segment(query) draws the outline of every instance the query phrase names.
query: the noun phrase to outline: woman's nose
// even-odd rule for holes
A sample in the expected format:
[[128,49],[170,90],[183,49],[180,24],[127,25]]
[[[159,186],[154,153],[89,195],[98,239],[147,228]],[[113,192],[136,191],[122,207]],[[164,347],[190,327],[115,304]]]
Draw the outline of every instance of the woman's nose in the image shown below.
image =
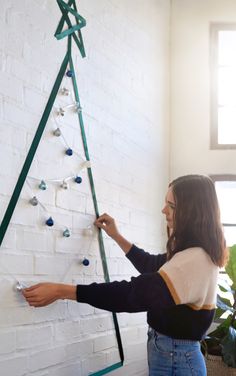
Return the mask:
[[165,214],[166,214],[166,205],[165,205],[162,210],[162,213]]

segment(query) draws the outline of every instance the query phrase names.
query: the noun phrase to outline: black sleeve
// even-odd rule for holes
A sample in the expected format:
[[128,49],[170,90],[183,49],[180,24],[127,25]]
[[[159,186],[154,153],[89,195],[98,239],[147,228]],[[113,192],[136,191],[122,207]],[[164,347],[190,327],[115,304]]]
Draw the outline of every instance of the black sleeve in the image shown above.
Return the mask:
[[141,249],[134,245],[133,244],[130,250],[126,255],[126,256],[131,262],[134,266],[141,274],[146,273],[150,273],[158,271],[162,265],[166,262],[166,253],[157,255],[152,255],[142,249]]
[[150,274],[144,274],[137,277],[132,277],[130,282],[126,281],[106,283],[93,283],[89,285],[77,285],[77,302],[87,303],[95,307],[113,312],[138,312],[147,311],[160,308],[167,308],[175,305],[174,301],[164,281],[159,273],[154,273]]

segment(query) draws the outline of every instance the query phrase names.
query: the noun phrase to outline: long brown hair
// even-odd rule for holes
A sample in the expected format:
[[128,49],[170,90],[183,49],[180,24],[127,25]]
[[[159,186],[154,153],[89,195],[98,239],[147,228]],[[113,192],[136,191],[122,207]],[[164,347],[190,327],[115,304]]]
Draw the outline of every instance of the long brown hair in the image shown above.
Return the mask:
[[201,247],[208,253],[213,262],[220,267],[224,265],[226,257],[225,242],[222,227],[220,220],[220,212],[215,187],[213,182],[208,176],[198,175],[186,175],[173,180],[169,185],[172,189],[176,206],[174,214],[173,229],[167,243],[167,254],[169,260],[175,253],[191,247]]

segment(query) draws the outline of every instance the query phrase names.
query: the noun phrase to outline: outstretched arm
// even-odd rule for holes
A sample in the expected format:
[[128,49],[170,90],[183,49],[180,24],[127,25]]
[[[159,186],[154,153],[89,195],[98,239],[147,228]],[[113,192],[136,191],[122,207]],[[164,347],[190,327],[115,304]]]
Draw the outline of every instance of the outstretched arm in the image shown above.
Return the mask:
[[147,311],[155,309],[164,308],[175,305],[172,297],[163,279],[159,273],[150,273],[131,278],[131,282],[125,281],[116,281],[108,283],[93,283],[89,285],[79,285],[75,286],[53,283],[41,283],[23,290],[23,294],[30,306],[40,307],[48,305],[59,299],[66,299],[77,300],[78,302],[90,304],[95,307],[113,312],[138,312]]
[[105,213],[96,220],[94,224],[99,228],[103,229],[120,247],[137,270],[141,273],[150,273],[159,270],[162,265],[166,262],[166,254],[152,255],[139,248],[130,242],[122,236],[119,232],[114,219],[110,216]]

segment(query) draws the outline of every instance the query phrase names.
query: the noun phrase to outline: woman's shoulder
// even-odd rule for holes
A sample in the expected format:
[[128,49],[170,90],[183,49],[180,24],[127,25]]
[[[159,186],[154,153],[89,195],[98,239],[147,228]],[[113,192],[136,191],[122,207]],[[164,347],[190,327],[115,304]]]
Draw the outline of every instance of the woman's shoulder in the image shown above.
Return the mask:
[[203,273],[208,271],[206,270],[214,270],[217,272],[219,268],[213,262],[208,254],[203,248],[199,247],[192,247],[176,253],[169,261],[168,263],[164,264],[164,266],[177,268],[180,269],[189,269],[187,270],[201,269]]

